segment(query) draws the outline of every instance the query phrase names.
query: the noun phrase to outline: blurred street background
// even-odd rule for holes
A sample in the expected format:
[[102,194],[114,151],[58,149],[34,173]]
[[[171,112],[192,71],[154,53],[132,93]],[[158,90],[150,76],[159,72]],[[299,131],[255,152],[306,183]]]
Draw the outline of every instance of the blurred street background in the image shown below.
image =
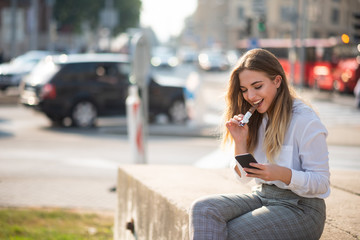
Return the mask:
[[[31,85],[25,81],[29,75],[39,77],[34,70],[47,56],[96,53],[103,54],[108,53],[131,56],[131,42],[135,34],[141,32],[150,42],[149,74],[155,79],[161,88],[167,84],[179,88],[184,95],[178,111],[185,111],[187,117],[172,121],[177,117],[173,113],[174,105],[153,117],[148,127],[147,152],[147,164],[193,165],[205,168],[222,168],[228,166],[232,153],[220,150],[219,129],[225,104],[224,93],[231,71],[237,60],[246,50],[259,47],[270,50],[278,57],[286,72],[289,81],[303,98],[308,100],[316,110],[329,131],[330,168],[360,170],[360,111],[356,85],[360,77],[360,0],[246,0],[242,1],[220,0],[186,0],[168,1],[132,0],[77,1],[67,0],[1,0],[0,5],[0,142],[0,207],[37,206],[100,209],[113,211],[116,204],[115,186],[118,164],[134,164],[127,134],[126,114],[114,114],[110,116],[97,116],[96,126],[82,127],[72,115],[57,118],[41,111],[36,105],[46,99],[43,94],[56,91],[44,83],[25,101]],[[105,70],[97,68],[95,74],[103,76]],[[56,98],[62,91],[46,97]],[[156,97],[164,101],[161,94],[148,97]]]

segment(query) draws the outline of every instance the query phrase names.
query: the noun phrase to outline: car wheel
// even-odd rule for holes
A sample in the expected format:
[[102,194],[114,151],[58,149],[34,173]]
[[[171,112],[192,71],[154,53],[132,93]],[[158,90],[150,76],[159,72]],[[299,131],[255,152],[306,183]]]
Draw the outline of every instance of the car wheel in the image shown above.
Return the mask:
[[188,118],[186,106],[184,101],[180,100],[175,100],[177,101],[174,101],[168,111],[168,114],[172,122],[177,123],[184,123],[187,119]]
[[81,101],[77,103],[73,106],[72,113],[72,121],[74,125],[79,127],[86,128],[94,126],[97,116],[97,111],[96,107],[92,102],[88,101]]
[[53,119],[51,120],[52,126],[57,127],[63,127],[64,126],[63,122],[63,118],[59,118],[61,119]]
[[46,115],[51,122],[51,125],[57,127],[62,127],[63,125],[63,118],[61,117],[51,115],[47,114]]

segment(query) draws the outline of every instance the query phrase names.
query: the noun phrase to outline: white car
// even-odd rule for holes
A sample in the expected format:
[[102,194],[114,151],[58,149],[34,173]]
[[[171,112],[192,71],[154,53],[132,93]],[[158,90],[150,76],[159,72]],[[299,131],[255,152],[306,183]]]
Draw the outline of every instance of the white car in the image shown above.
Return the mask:
[[7,63],[0,64],[0,90],[5,91],[9,87],[18,87],[21,81],[24,76],[31,72],[35,65],[43,58],[54,53],[49,51],[30,51],[26,53],[15,58],[11,61]]
[[230,65],[228,60],[226,56],[223,52],[215,50],[205,50],[199,53],[198,60],[200,68],[206,71],[213,71],[211,70],[220,71],[225,71],[229,69]]

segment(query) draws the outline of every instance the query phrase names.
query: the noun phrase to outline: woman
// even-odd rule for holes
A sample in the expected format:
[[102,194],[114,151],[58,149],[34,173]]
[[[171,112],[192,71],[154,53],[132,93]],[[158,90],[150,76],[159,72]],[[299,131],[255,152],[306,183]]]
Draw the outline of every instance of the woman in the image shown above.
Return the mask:
[[[328,197],[330,193],[328,154],[326,141],[327,131],[313,110],[296,97],[294,92],[288,85],[284,71],[276,57],[268,51],[261,49],[253,49],[243,55],[236,68],[232,72],[226,96],[227,104],[225,115],[225,123],[224,144],[229,138],[234,145],[235,157],[250,152],[258,162],[249,164],[259,169],[243,168],[235,160],[233,166],[234,172],[239,180],[245,182],[255,179],[257,185],[251,194],[236,194],[205,197],[194,202],[190,212],[190,239],[200,240],[207,239],[319,239],[323,230],[326,216],[324,198]],[[244,113],[252,106],[257,106],[257,110],[253,114],[248,123],[243,126],[239,125]]]

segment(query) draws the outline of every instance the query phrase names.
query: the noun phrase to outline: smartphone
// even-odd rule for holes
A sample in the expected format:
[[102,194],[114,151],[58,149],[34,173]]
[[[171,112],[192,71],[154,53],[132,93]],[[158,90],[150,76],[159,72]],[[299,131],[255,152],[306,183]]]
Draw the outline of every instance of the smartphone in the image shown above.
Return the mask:
[[248,168],[259,169],[257,168],[249,165],[251,162],[256,163],[257,163],[256,159],[254,158],[252,154],[248,153],[249,154],[239,155],[240,156],[235,156],[235,158],[243,168]]

